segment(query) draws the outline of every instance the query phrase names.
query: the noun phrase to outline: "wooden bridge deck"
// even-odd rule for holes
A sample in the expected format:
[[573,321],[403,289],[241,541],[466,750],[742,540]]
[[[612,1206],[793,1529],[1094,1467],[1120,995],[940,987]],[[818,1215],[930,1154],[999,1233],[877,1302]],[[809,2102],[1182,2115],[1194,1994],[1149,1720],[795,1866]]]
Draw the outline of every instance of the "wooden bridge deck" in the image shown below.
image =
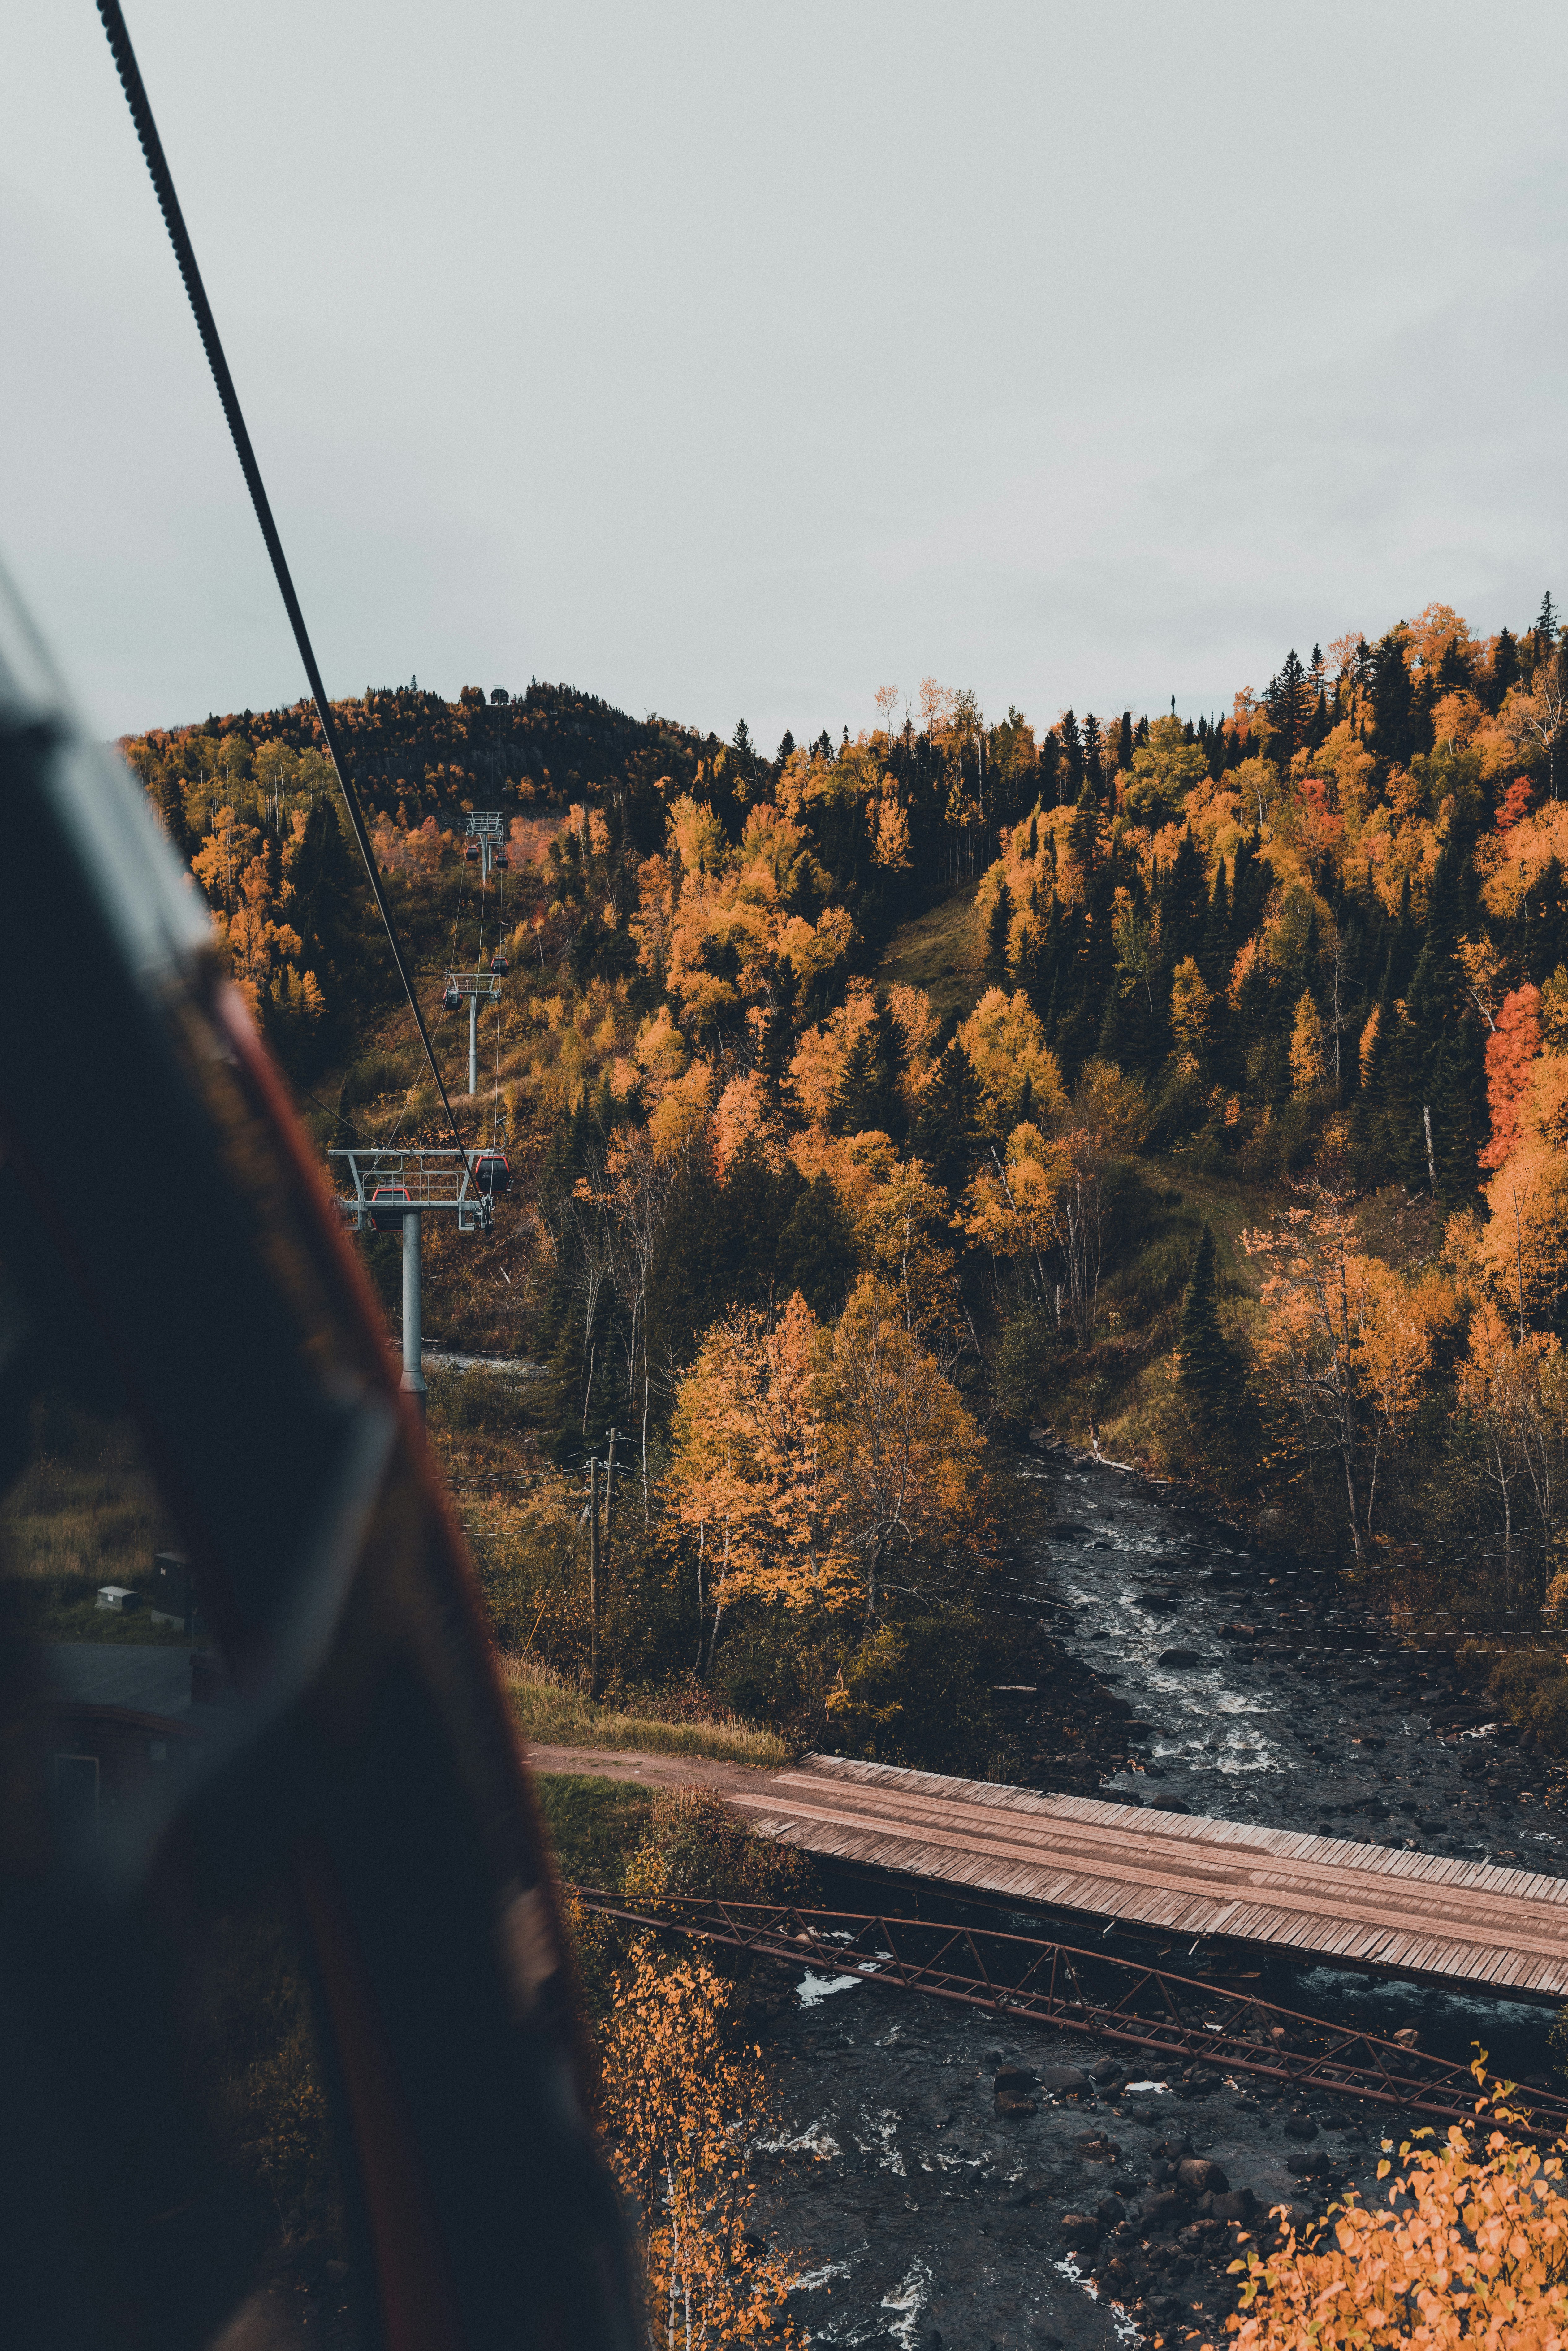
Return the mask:
[[1193,1936],[1216,1936],[1540,1998],[1568,1996],[1568,1880],[1329,1837],[1033,1792],[815,1755],[796,1766],[725,1791],[758,1831],[821,1855],[876,1865],[1040,1905]]

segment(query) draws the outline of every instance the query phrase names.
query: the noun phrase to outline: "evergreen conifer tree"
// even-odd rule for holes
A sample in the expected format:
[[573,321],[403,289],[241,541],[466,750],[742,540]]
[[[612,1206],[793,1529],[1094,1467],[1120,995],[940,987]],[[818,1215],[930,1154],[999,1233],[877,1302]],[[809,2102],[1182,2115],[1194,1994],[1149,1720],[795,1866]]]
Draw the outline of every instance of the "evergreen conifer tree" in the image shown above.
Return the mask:
[[1082,728],[1083,765],[1085,778],[1098,796],[1103,790],[1104,782],[1102,732],[1096,716],[1092,712],[1086,715]]
[[963,1044],[955,1038],[945,1050],[921,1103],[913,1139],[913,1150],[933,1177],[956,1203],[967,1184],[978,1144],[978,1086]]
[[1224,1335],[1218,1318],[1214,1240],[1209,1224],[1204,1223],[1189,1279],[1181,1304],[1177,1345],[1179,1383],[1194,1416],[1210,1438],[1234,1436],[1236,1414],[1245,1394],[1245,1372],[1239,1354]]
[[1061,722],[1065,788],[1060,799],[1077,801],[1082,787],[1085,773],[1082,741],[1073,711],[1070,707]]
[[783,1085],[795,1047],[795,1015],[798,991],[792,962],[786,956],[776,966],[771,988],[771,1002],[764,1022],[759,1058],[760,1070],[770,1098],[777,1106],[781,1101]]
[[984,961],[984,977],[989,984],[1006,986],[1010,974],[1009,931],[1013,911],[1012,900],[1005,881],[998,885],[995,904],[988,925],[986,952]]
[[1092,785],[1086,780],[1078,793],[1074,813],[1068,833],[1068,850],[1072,862],[1084,872],[1091,871],[1094,863],[1099,833],[1100,810],[1098,799]]
[[821,1174],[802,1191],[780,1233],[777,1256],[779,1296],[785,1300],[798,1288],[819,1320],[831,1320],[841,1311],[855,1268],[853,1234],[831,1178]]

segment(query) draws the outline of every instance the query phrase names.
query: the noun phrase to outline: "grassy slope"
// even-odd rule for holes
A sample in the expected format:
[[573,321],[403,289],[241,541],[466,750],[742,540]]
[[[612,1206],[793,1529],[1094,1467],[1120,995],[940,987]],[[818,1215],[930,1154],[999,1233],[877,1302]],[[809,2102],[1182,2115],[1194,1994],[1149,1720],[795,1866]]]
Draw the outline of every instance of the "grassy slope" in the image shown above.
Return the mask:
[[875,976],[881,986],[906,985],[926,990],[938,1015],[968,1014],[983,992],[984,942],[973,909],[977,884],[969,884],[924,915],[896,930]]
[[790,1760],[789,1748],[774,1734],[729,1716],[670,1721],[615,1710],[597,1703],[532,1659],[515,1656],[503,1659],[503,1671],[524,1736],[535,1742],[706,1757],[764,1769],[776,1768]]
[[539,1774],[535,1782],[562,1880],[616,1891],[620,1887],[626,1858],[643,1835],[652,1813],[653,1792],[638,1785],[573,1773]]

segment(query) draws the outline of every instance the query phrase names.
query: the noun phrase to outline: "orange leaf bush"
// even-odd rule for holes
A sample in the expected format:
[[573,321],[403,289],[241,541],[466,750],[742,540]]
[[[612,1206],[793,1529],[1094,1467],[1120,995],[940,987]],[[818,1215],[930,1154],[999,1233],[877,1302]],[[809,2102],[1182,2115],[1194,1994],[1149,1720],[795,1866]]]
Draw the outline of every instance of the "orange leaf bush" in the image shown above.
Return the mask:
[[[1494,2351],[1559,2351],[1568,2341],[1568,2205],[1562,2158],[1493,2129],[1479,2154],[1457,2124],[1440,2142],[1424,2131],[1398,2150],[1406,2168],[1389,2189],[1386,2210],[1372,2210],[1352,2197],[1335,2212],[1331,2229],[1301,2241],[1292,2229],[1273,2254],[1249,2250],[1243,2265],[1242,2312],[1226,2322],[1239,2351],[1329,2351],[1347,2347],[1484,2346]],[[1379,2165],[1380,2180],[1393,2171],[1387,2160]]]

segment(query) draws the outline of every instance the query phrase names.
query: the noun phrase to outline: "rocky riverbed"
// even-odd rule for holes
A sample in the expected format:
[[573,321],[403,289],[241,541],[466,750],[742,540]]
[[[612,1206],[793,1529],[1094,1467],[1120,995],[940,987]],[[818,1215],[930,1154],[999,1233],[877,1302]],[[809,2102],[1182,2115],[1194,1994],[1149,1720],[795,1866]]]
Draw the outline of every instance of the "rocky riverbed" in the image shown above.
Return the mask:
[[[785,2119],[766,2160],[760,2224],[798,2259],[797,2314],[818,2341],[935,2351],[1011,2351],[1218,2335],[1236,2290],[1227,2273],[1241,2236],[1272,2233],[1268,2209],[1283,2203],[1303,2220],[1352,2184],[1373,2195],[1382,2141],[1403,2136],[1401,2118],[1375,2106],[1256,2088],[1246,2077],[1128,2066],[1073,2035],[1000,2027],[997,2018],[809,1973],[795,1980],[758,1977],[752,2013],[775,2074]],[[1099,1788],[1125,1800],[1561,1873],[1568,1853],[1546,1766],[1491,1719],[1481,1691],[1441,1652],[1403,1652],[1344,1605],[1322,1559],[1266,1552],[1118,1470],[1061,1452],[1024,1466],[1049,1484],[1050,1531],[1013,1561],[1005,1604],[1021,1625],[1018,1738],[1039,1787]],[[1423,2047],[1463,2062],[1477,2043],[1521,2077],[1543,2072],[1545,2012],[1527,2005],[1436,1991],[1281,1959],[1260,1962],[1258,1991],[1272,2001],[1388,2032],[1413,2026]]]
[[760,2224],[796,2261],[795,2314],[815,2340],[852,2345],[895,2341],[906,2351],[1047,2351],[1219,2330],[1237,2294],[1228,2272],[1241,2241],[1272,2237],[1269,2208],[1288,2204],[1302,2220],[1353,2180],[1372,2189],[1382,2140],[1398,2126],[1385,2110],[1320,2098],[1306,2111],[1291,2097],[1200,2071],[1193,2080],[1113,2059],[1075,2035],[998,2031],[997,2019],[854,1983],[808,1976],[800,1991],[765,1992],[755,2007],[787,2119],[764,2159]]

